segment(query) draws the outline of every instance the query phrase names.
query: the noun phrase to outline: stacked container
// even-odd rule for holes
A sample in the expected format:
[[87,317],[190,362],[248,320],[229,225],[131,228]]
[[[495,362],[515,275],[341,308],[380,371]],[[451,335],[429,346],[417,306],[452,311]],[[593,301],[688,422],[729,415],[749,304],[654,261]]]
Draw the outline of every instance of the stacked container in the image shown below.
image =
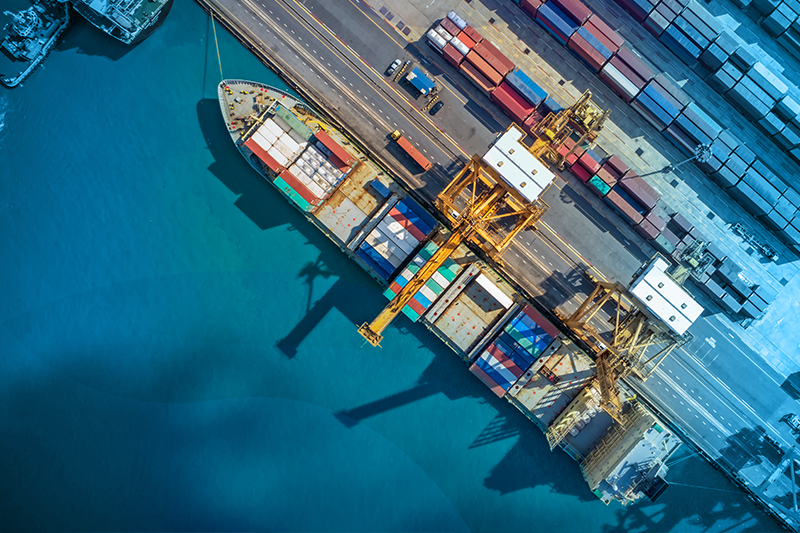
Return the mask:
[[536,360],[558,334],[558,330],[528,304],[506,327],[499,337],[494,340],[476,360],[470,370],[499,397],[502,397]]
[[484,39],[480,42],[476,43],[472,50],[476,53],[489,65],[500,74],[501,79],[515,68],[515,64],[503,54],[490,42]]
[[527,117],[534,111],[535,107],[508,83],[504,81],[491,93],[491,100],[497,104],[513,121],[522,126]]
[[647,17],[643,24],[648,31],[657,38],[661,36],[683,10],[685,2],[681,3],[674,0],[663,0],[658,3],[653,11]]
[[643,91],[637,96],[632,105],[639,113],[659,131],[663,131],[669,127],[678,116],[684,107],[689,101],[688,97],[666,74],[659,74],[645,86]]
[[659,0],[617,0],[617,4],[630,14],[637,22],[643,23],[654,9]]
[[594,72],[599,72],[612,56],[613,52],[585,26],[580,28],[570,37],[569,41],[568,48],[588,66]]
[[537,84],[527,75],[521,69],[517,68],[506,76],[505,82],[513,88],[535,108],[547,98],[547,92]]
[[575,164],[572,165],[571,170],[583,183],[589,182],[594,175],[600,170],[601,166],[599,157],[590,149],[584,151],[580,156]]
[[495,87],[501,83],[503,79],[503,75],[492,67],[493,63],[488,62],[477,52],[483,44],[482,43],[475,46],[466,57],[467,61],[484,76],[488,79],[492,86]]
[[[444,263],[415,295],[401,311],[413,321],[417,321],[450,284],[460,272],[462,267],[449,258]],[[431,241],[425,246],[393,281],[389,288],[383,293],[388,299],[392,299],[433,255],[439,246]]]
[[632,49],[622,45],[616,54],[605,66],[600,73],[600,78],[625,101],[630,103],[655,75],[656,71],[648,62]]
[[576,22],[568,15],[563,12],[554,2],[549,2],[539,7],[536,16],[536,21],[562,45],[566,45],[570,38],[578,29],[581,25]]
[[719,35],[722,31],[722,27],[709,12],[694,0],[690,0],[684,9],[664,31],[659,38],[664,44],[686,63],[691,65]]

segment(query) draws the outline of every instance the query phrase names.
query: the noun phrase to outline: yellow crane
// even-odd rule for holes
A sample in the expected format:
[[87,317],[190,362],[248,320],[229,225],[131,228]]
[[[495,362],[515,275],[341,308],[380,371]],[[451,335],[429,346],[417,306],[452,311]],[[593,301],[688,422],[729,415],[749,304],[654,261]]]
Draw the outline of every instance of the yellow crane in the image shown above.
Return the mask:
[[[500,255],[517,233],[537,222],[549,207],[541,200],[531,203],[527,202],[518,191],[509,185],[480,156],[475,155],[439,195],[436,201],[437,206],[453,225],[452,232],[447,240],[405,285],[395,297],[371,323],[365,323],[358,328],[362,336],[374,346],[379,346],[384,330],[418,291],[444,263],[461,244],[470,240],[479,244],[484,251],[495,260],[500,260]],[[515,221],[511,228],[498,224],[503,219]],[[467,195],[462,195],[468,187],[472,187]]]

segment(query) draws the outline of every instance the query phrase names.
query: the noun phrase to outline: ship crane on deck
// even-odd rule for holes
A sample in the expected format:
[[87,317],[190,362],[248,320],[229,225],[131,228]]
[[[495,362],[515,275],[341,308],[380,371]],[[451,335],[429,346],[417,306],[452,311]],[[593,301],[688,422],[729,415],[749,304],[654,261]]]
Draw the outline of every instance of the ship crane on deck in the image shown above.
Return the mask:
[[[501,261],[500,256],[519,232],[537,222],[549,207],[542,201],[528,202],[479,156],[475,155],[438,196],[436,200],[436,206],[452,224],[452,232],[447,240],[420,269],[395,297],[371,323],[361,325],[358,332],[374,346],[378,346],[382,338],[381,333],[401,311],[404,307],[462,243],[473,242],[497,262]],[[511,229],[507,231],[508,225],[501,223],[514,221]]]
[[[533,128],[532,132],[536,139],[531,149],[534,154],[555,164],[562,170],[569,155],[586,142],[591,143],[595,141],[598,135],[610,113],[610,109],[604,110],[591,100],[592,93],[587,89],[572,106],[557,113],[550,113]],[[558,150],[574,133],[580,134],[579,138],[566,154],[561,155]]]

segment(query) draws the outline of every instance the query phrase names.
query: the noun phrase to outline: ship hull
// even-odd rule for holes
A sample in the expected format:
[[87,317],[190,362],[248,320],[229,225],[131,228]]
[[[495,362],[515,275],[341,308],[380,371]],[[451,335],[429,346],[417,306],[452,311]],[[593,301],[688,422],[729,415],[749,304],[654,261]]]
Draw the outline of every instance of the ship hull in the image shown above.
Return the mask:
[[0,77],[0,84],[8,88],[13,88],[25,81],[44,60],[58,43],[67,29],[71,26],[72,21],[70,14],[69,7],[65,6],[64,22],[56,31],[44,46],[42,52],[16,75],[12,76],[4,76]]
[[174,0],[167,0],[163,6],[150,21],[134,33],[127,33],[109,18],[93,9],[86,3],[79,1],[73,3],[73,9],[91,24],[100,30],[114,38],[128,45],[133,45],[142,41],[155,31],[162,24],[164,19],[171,9]]

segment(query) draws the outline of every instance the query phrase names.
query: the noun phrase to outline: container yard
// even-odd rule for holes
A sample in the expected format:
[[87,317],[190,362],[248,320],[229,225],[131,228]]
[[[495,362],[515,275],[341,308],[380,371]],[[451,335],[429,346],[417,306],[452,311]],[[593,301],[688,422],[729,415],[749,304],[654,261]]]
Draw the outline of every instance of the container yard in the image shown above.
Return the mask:
[[[773,284],[752,280],[753,262],[730,250],[698,215],[696,202],[678,202],[673,190],[683,183],[662,177],[690,163],[715,195],[736,203],[758,229],[781,240],[780,252],[738,222],[727,227],[750,248],[745,253],[767,267],[793,261],[800,248],[800,195],[792,188],[794,175],[778,164],[761,139],[790,157],[800,141],[796,136],[800,97],[790,74],[775,60],[697,2],[624,0],[616,3],[655,40],[636,44],[626,29],[613,30],[605,8],[574,1],[521,0],[503,11],[529,15],[531,25],[564,50],[573,63],[619,98],[613,109],[627,109],[685,159],[675,159],[662,170],[647,173],[630,149],[615,153],[614,147],[597,141],[610,114],[587,90],[579,99],[568,100],[507,42],[509,27],[478,23],[474,13],[444,12],[430,25],[412,29],[441,62],[421,61],[407,81],[422,94],[450,90],[462,79],[491,115],[499,110],[512,124],[465,165],[442,166],[425,141],[407,142],[407,126],[389,135],[404,152],[439,181],[425,194],[427,210],[401,186],[420,182],[389,170],[385,159],[375,164],[340,132],[328,131],[338,147],[354,155],[349,167],[320,139],[294,128],[264,131],[253,140],[272,161],[260,159],[277,174],[273,181],[300,208],[318,220],[322,210],[339,213],[339,196],[356,205],[366,190],[371,196],[353,219],[322,226],[327,233],[338,227],[336,242],[386,287],[387,308],[373,321],[358,329],[369,343],[379,345],[383,329],[400,314],[427,327],[469,364],[469,370],[498,397],[504,397],[544,431],[552,448],[560,447],[578,461],[589,488],[603,501],[629,503],[645,496],[654,500],[666,489],[666,460],[686,438],[786,523],[795,524],[800,513],[778,501],[776,478],[793,461],[748,463],[737,472],[701,440],[696,423],[680,419],[648,380],[653,374],[668,379],[658,368],[677,351],[688,353],[702,341],[690,332],[717,309],[743,330],[769,313],[781,293]],[[569,295],[572,308],[544,308],[507,272],[503,254],[527,228],[538,228],[559,179],[581,188],[579,194],[596,209],[613,214],[614,224],[648,256],[631,278],[603,279],[587,267],[582,274],[592,288]],[[653,41],[702,76],[714,93],[710,95],[664,66],[652,53]],[[792,9],[782,3],[780,10],[742,6],[762,14],[756,23],[789,42]],[[717,93],[749,122],[724,126],[718,109],[709,103]],[[332,166],[327,175],[312,174],[311,162]],[[493,213],[515,216],[506,224],[495,223]],[[707,420],[724,430],[721,420],[707,412]],[[565,243],[565,254],[584,252]],[[753,127],[763,135],[751,143]],[[635,155],[646,161],[646,153],[638,148]],[[671,416],[662,418],[665,403]]]

